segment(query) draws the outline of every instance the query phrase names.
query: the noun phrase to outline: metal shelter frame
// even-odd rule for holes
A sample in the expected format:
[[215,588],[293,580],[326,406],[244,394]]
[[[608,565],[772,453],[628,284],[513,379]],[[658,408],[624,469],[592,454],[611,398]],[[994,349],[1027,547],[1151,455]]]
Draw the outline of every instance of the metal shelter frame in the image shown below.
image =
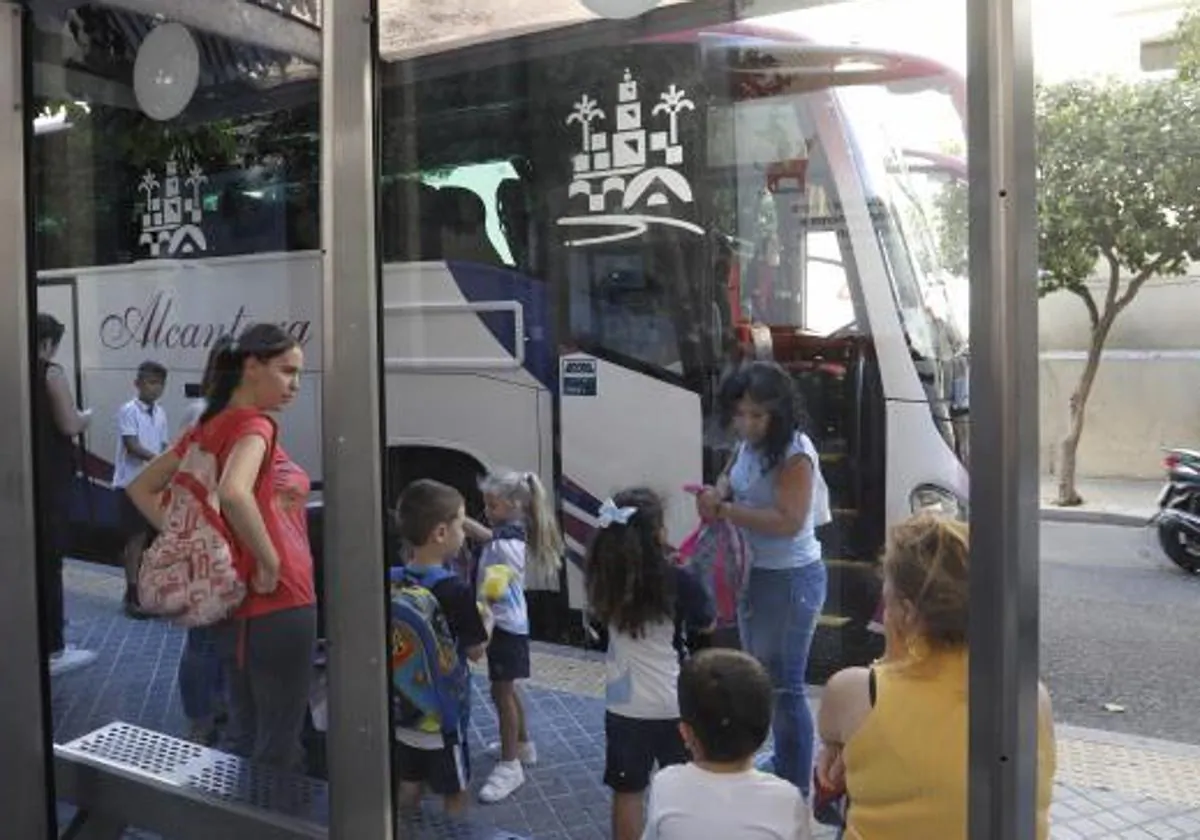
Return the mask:
[[[973,461],[971,615],[970,839],[975,840],[1034,840],[1038,651],[1036,269],[1033,97],[1030,0],[964,0],[968,5],[970,200]],[[325,363],[339,374],[326,380],[323,402],[324,471],[327,503],[324,555],[345,560],[331,565],[325,582],[331,643],[330,836],[339,840],[392,840],[384,622],[382,488],[378,286],[380,268],[376,244],[377,6],[375,0],[325,0],[318,33],[297,22],[279,26],[261,4],[248,11],[257,22],[272,25],[272,45],[312,54],[319,40],[321,66]],[[0,282],[0,423],[7,432],[0,449],[0,637],[0,808],[8,835],[31,839],[50,836],[55,803],[48,712],[49,685],[37,631],[30,374],[34,351],[29,329],[31,293],[27,204],[30,69],[23,50],[22,4],[0,1],[0,220],[0,265],[8,269]],[[117,0],[126,9],[203,6],[181,0]]]

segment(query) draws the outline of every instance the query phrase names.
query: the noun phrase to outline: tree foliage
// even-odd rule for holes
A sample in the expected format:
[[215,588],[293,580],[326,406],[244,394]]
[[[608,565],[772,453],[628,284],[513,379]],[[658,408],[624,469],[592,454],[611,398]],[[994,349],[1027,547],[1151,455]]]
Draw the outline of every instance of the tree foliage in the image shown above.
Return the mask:
[[1070,428],[1061,448],[1058,501],[1063,505],[1081,502],[1074,486],[1075,456],[1084,421],[1084,412],[1104,346],[1115,320],[1151,278],[1184,274],[1192,260],[1200,259],[1200,157],[1196,153],[1200,137],[1200,86],[1185,78],[1137,80],[1075,81],[1041,87],[1037,94],[1039,250],[1042,268],[1038,280],[1040,295],[1062,290],[1076,295],[1085,307],[1091,329],[1091,341],[1084,369],[1069,405]]
[[934,197],[932,222],[938,251],[939,268],[954,277],[969,277],[969,261],[968,224],[969,214],[968,189],[965,181],[958,178],[945,178]]
[[1083,297],[1094,325],[1103,313],[1086,284],[1101,260],[1111,274],[1118,270],[1129,278],[1108,303],[1119,312],[1151,276],[1183,274],[1190,260],[1200,257],[1200,158],[1194,154],[1200,139],[1200,86],[1174,80],[1127,82],[1071,82],[1040,88],[1038,95],[1038,211],[1042,272],[1039,291],[1044,294],[1063,289]]
[[1200,81],[1200,6],[1193,4],[1181,17],[1176,28],[1175,37],[1178,53],[1176,63],[1178,77],[1181,81],[1190,82]]

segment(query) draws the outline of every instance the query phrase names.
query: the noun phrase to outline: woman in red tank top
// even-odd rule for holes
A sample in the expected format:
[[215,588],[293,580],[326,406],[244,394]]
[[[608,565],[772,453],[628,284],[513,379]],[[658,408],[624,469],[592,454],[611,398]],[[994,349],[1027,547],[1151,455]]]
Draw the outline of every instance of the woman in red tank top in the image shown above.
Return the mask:
[[234,535],[249,574],[249,594],[232,619],[215,629],[229,685],[229,750],[264,764],[296,771],[303,765],[301,735],[307,709],[316,635],[316,613],[312,555],[307,533],[306,502],[311,487],[307,473],[292,461],[278,441],[276,425],[268,413],[285,409],[297,395],[304,354],[298,342],[275,324],[255,324],[218,354],[205,410],[196,427],[167,452],[150,464],[126,490],[139,509],[157,525],[162,515],[156,499],[167,486],[192,440],[216,455],[220,470],[218,493],[223,514]]

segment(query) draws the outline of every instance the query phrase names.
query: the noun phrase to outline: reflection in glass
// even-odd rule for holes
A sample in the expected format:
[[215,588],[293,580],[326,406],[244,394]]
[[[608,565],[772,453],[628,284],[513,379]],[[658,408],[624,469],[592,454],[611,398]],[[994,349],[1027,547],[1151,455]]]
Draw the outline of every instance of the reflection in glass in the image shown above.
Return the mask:
[[[807,582],[825,593],[806,674],[788,682],[820,681],[843,665],[868,662],[882,650],[878,561],[887,528],[915,511],[933,509],[965,518],[969,355],[965,278],[965,159],[961,72],[898,33],[862,37],[858,3],[736,20],[706,4],[669,4],[631,23],[587,20],[576,3],[552,4],[497,20],[498,4],[480,3],[462,20],[413,20],[409,5],[381,21],[383,327],[389,499],[414,478],[432,477],[459,489],[472,516],[483,510],[477,477],[501,468],[530,471],[555,490],[569,560],[560,578],[526,586],[533,638],[576,647],[606,646],[612,634],[589,624],[583,569],[604,500],[619,489],[647,485],[663,494],[663,520],[670,544],[681,545],[698,527],[697,501],[682,488],[716,481],[735,456],[738,434],[722,401],[730,375],[752,361],[776,363],[783,371],[778,393],[796,392],[805,410],[804,431],[829,492],[828,517],[811,518],[828,584]],[[566,774],[575,769],[553,740],[537,733],[541,762]],[[776,768],[801,779],[804,750],[791,748]],[[718,641],[738,644],[737,629],[727,625]],[[492,719],[477,709],[486,738]],[[732,507],[752,506],[745,491]]]
[[[142,756],[154,773],[181,770],[218,818],[231,798],[268,812],[281,808],[316,825],[324,820],[324,787],[290,774],[323,775],[322,744],[309,713],[310,686],[319,681],[318,620],[308,536],[308,477],[320,482],[320,273],[318,199],[318,34],[303,19],[306,10],[249,4],[156,4],[125,0],[111,4],[32,4],[35,114],[31,154],[32,216],[39,335],[45,335],[35,386],[41,474],[41,544],[45,569],[65,555],[66,662],[75,644],[94,655],[84,668],[51,664],[55,741],[65,749],[91,750],[118,763]],[[274,595],[250,594],[235,620],[193,627],[161,617],[143,600],[152,559],[169,555],[158,529],[173,535],[192,509],[175,483],[194,428],[209,442],[198,476],[214,485],[219,473],[247,504],[282,562],[278,586],[260,575],[251,585]],[[215,429],[239,411],[259,416],[285,408],[277,442],[264,440],[239,494],[222,466],[242,444],[218,446]],[[104,788],[80,787],[73,770],[58,779],[63,800],[81,805]],[[243,518],[221,497],[235,545],[246,542]],[[246,727],[249,696],[276,728]],[[263,667],[274,674],[287,665],[292,681],[264,692]],[[147,808],[121,817],[142,828],[137,818],[168,819],[169,810]],[[293,627],[266,628],[278,615],[296,619]],[[245,554],[265,569],[262,545]]]

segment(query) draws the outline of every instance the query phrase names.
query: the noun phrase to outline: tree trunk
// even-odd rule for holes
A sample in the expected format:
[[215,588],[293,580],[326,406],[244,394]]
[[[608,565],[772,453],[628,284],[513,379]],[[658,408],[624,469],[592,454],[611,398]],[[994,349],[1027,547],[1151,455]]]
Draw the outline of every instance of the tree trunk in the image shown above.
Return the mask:
[[1084,368],[1076,388],[1070,399],[1068,431],[1061,443],[1059,465],[1058,493],[1056,503],[1061,506],[1078,506],[1084,501],[1077,491],[1075,482],[1078,445],[1084,428],[1086,405],[1092,389],[1103,349],[1116,314],[1110,306],[1106,310],[1092,331],[1091,340]]

